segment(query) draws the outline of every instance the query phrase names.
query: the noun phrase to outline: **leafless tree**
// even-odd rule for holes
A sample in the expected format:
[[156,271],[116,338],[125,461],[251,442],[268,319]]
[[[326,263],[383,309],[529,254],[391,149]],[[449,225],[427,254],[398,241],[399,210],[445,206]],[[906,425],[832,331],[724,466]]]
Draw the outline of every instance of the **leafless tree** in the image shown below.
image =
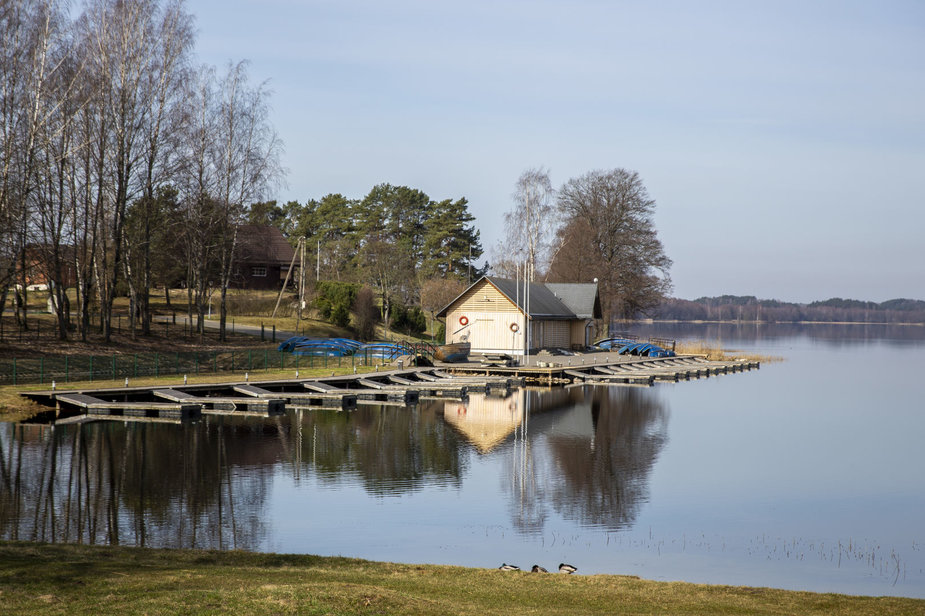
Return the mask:
[[530,272],[545,272],[548,265],[548,258],[550,243],[556,224],[556,212],[553,201],[555,193],[550,182],[548,170],[541,168],[534,168],[524,171],[518,179],[513,197],[514,208],[505,214],[505,240],[500,251],[492,259],[499,266],[504,259],[528,263]]
[[19,2],[0,2],[0,243],[0,312],[2,312],[10,287],[18,271],[21,296],[16,303],[17,318],[25,326],[24,311],[26,287],[26,246],[29,240],[33,193],[38,177],[42,140],[55,108],[48,91],[57,69],[55,52],[61,33],[61,14],[57,2],[24,0]]
[[204,310],[211,282],[216,282],[220,293],[220,335],[224,340],[227,315],[226,298],[234,268],[234,255],[237,245],[237,229],[244,219],[245,205],[261,199],[282,174],[279,162],[281,143],[268,120],[268,93],[265,86],[250,87],[244,62],[229,66],[223,78],[217,79],[213,69],[204,66],[198,73],[195,91],[188,96],[193,102],[187,129],[184,171],[188,221],[186,242],[189,261],[191,303],[196,305],[201,329]]
[[669,272],[671,261],[664,252],[652,220],[655,203],[650,197],[637,172],[619,168],[607,171],[594,171],[568,181],[559,191],[558,206],[567,223],[560,236],[564,242],[552,264],[550,280],[577,281],[575,276],[598,278],[605,318],[632,317],[656,307],[671,287]]
[[138,299],[143,333],[148,335],[150,327],[149,291],[152,285],[152,223],[156,215],[152,210],[156,203],[155,192],[176,174],[179,164],[180,139],[186,88],[184,84],[190,76],[189,63],[194,40],[192,17],[184,9],[181,1],[173,0],[164,9],[156,30],[154,69],[148,76],[146,87],[149,107],[144,128],[142,195],[139,205],[142,231],[136,250],[141,253],[140,294]]
[[[161,12],[157,0],[138,0],[131,2],[116,0],[92,0],[85,13],[85,33],[88,39],[88,64],[97,77],[98,93],[95,106],[101,116],[100,139],[105,139],[106,148],[100,151],[104,179],[98,179],[102,188],[99,194],[108,232],[100,235],[101,243],[96,253],[95,271],[100,302],[100,317],[104,337],[108,342],[112,333],[112,308],[120,273],[124,271],[124,230],[127,205],[141,189],[140,168],[144,151],[144,129],[150,113],[150,75],[157,71],[158,16]],[[131,276],[128,280],[136,297],[135,280]]]
[[216,176],[216,192],[214,196],[223,212],[219,225],[220,291],[220,339],[225,340],[227,313],[226,297],[234,265],[234,256],[237,245],[237,229],[244,220],[246,206],[265,197],[269,188],[282,179],[282,170],[279,160],[282,143],[269,121],[268,92],[265,83],[255,87],[249,86],[246,61],[229,66],[226,74],[219,83],[219,93],[217,113],[214,168]]

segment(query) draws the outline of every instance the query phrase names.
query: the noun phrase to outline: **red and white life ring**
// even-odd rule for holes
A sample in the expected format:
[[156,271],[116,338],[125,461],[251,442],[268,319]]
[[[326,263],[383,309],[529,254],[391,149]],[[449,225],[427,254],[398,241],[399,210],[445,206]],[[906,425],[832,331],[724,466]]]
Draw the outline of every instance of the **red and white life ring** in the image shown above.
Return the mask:
[[516,323],[511,323],[510,327],[511,331],[515,333],[519,331],[519,325]]
[[459,321],[460,325],[464,326],[468,325],[469,321],[467,317],[464,315],[459,318]]

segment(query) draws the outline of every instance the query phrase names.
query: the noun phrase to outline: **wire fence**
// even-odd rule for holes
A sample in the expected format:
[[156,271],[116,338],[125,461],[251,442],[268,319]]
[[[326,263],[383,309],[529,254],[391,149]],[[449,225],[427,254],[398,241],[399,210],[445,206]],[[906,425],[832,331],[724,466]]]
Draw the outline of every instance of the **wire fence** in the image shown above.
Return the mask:
[[67,383],[73,381],[119,380],[126,378],[155,377],[170,375],[192,375],[255,372],[276,370],[372,366],[392,362],[390,358],[360,354],[342,357],[326,356],[307,356],[267,349],[248,350],[90,355],[42,356],[35,358],[0,358],[0,385]]
[[[59,328],[57,320],[48,315],[30,312],[25,319],[25,324],[16,322],[9,314],[0,319],[0,342],[23,343],[51,342],[59,339]],[[178,320],[174,314],[172,319],[155,321],[150,324],[151,335],[171,339],[181,338],[187,341],[194,341],[201,338],[218,338],[218,330],[208,327],[201,334],[192,321]],[[131,333],[131,323],[128,317],[121,315],[114,315],[112,321],[112,332],[118,335]],[[275,325],[261,325],[259,336],[262,341],[278,342],[278,338]],[[73,339],[77,334],[76,322],[72,317],[67,326],[69,337]],[[229,319],[226,329],[226,335],[237,335],[234,319]],[[95,333],[99,332],[99,317],[96,313],[91,319],[91,330]],[[137,334],[141,335],[141,325],[136,322],[135,329]],[[240,334],[244,336],[257,336],[255,325],[252,334]]]

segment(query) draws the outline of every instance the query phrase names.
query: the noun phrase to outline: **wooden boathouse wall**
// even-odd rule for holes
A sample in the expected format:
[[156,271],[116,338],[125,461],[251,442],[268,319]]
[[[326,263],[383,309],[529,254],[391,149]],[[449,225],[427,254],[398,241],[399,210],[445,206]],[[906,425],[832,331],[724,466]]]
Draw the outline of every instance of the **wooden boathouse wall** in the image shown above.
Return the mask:
[[[525,317],[519,308],[485,279],[468,289],[448,312],[446,329],[447,343],[462,342],[465,336],[472,346],[473,353],[521,353],[524,345]],[[517,324],[517,332],[512,331],[511,324]],[[464,317],[469,322],[464,325],[460,322]]]

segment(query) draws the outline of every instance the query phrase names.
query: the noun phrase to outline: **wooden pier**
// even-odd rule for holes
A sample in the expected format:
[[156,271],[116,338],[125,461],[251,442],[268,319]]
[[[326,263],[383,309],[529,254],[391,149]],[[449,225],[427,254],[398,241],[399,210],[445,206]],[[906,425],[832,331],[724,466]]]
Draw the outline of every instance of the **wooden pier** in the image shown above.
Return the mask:
[[320,378],[228,383],[23,392],[24,396],[68,416],[182,420],[195,418],[203,414],[254,415],[267,417],[284,413],[287,408],[317,408],[349,410],[360,404],[373,404],[411,406],[423,399],[463,399],[476,392],[492,396],[505,395],[512,389],[528,384],[551,385],[572,385],[651,386],[657,381],[677,381],[701,378],[759,368],[758,362],[742,360],[710,361],[698,356],[652,358],[597,354],[580,358],[564,357],[530,366],[503,366],[472,364],[450,364],[435,368],[413,368]]
[[658,381],[681,381],[761,368],[757,361],[735,359],[720,361],[711,361],[699,356],[683,356],[656,358],[598,354],[582,357],[559,356],[535,366],[478,366],[462,365],[452,367],[453,374],[464,374],[471,377],[492,378],[505,377],[518,379],[522,382],[549,385],[565,385],[577,383],[621,385],[651,385]]

